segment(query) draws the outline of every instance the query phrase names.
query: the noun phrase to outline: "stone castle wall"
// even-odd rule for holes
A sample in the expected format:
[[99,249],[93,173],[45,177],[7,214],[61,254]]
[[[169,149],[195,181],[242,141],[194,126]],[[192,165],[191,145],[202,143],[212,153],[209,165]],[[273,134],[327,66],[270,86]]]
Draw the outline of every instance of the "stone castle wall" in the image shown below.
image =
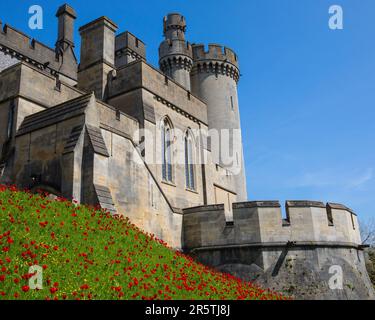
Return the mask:
[[[287,293],[299,299],[373,299],[375,295],[370,281],[367,275],[357,216],[353,211],[343,205],[308,201],[290,201],[286,203],[287,218],[283,219],[280,203],[275,200],[265,202],[233,203],[233,217],[226,215],[223,205],[197,207],[184,210],[183,229],[183,248],[201,262],[213,266],[219,270],[233,274],[245,280],[254,281],[267,287]],[[329,285],[331,270],[333,266],[339,266],[343,272],[344,286],[342,290],[332,290]]]
[[49,73],[27,63],[16,60],[14,65],[1,72],[0,77],[0,148],[1,152],[0,157],[0,163],[5,162],[4,155],[12,148],[12,143],[9,144],[7,133],[9,124],[9,117],[11,106],[15,107],[13,126],[13,136],[22,123],[25,117],[68,100],[76,97],[82,94],[79,90],[65,83],[60,81],[55,77],[50,75]]
[[136,61],[118,69],[115,77],[110,80],[108,84],[108,100],[110,101],[116,97],[142,87],[155,95],[160,100],[172,108],[176,109],[177,108],[189,115],[204,123],[207,123],[207,106],[201,99],[191,94],[183,87],[171,79],[167,78],[161,71],[156,69],[142,61]]
[[50,48],[34,39],[32,39],[28,36],[22,32],[6,24],[4,26],[0,20],[0,36],[1,50],[6,52],[13,56],[17,56],[21,61],[24,58],[29,60],[29,62],[33,64],[42,69],[44,69],[43,63],[50,62],[51,66],[57,68],[58,66],[58,62],[56,59],[56,54],[54,49]]
[[[6,24],[4,25],[0,20],[0,71],[13,64],[14,60],[23,61],[32,65],[39,69],[47,72],[54,76],[60,75],[59,76],[74,85],[76,78],[76,62],[74,61],[73,62],[69,69],[64,69],[65,74],[62,71],[62,66],[63,62],[62,58],[57,55],[55,50],[36,40],[37,39],[32,39],[27,35],[20,31]],[[69,57],[69,58],[74,60],[73,57]]]
[[146,46],[141,40],[131,33],[127,31],[120,34],[116,36],[115,43],[115,62],[116,68],[120,68],[125,65],[131,62],[138,60],[146,60]]
[[10,55],[8,55],[5,53],[0,51],[0,72],[17,63],[20,61]]
[[357,216],[349,209],[342,205],[332,204],[325,204],[318,202],[288,201],[286,207],[288,214],[287,220],[282,218],[281,205],[277,202],[267,201],[269,202],[250,202],[233,204],[233,219],[227,216],[222,205],[206,206],[186,209],[184,217],[184,248],[190,251],[197,248],[225,245],[263,244],[272,245],[282,245],[291,242],[298,244],[311,243],[322,244],[330,242],[355,247],[361,245],[361,241]]
[[[128,31],[115,36],[117,25],[104,16],[81,28],[82,43],[81,66],[77,73],[72,41],[62,41],[73,36],[73,17],[60,15],[59,26],[68,24],[68,30],[59,27],[60,55],[55,51],[11,27],[0,24],[0,182],[11,183],[34,190],[39,188],[90,205],[99,205],[113,213],[126,216],[141,229],[155,235],[173,247],[192,255],[201,262],[244,279],[254,281],[266,287],[288,293],[298,298],[357,299],[375,298],[365,267],[357,215],[344,205],[309,201],[287,201],[284,219],[280,203],[276,201],[242,202],[247,196],[242,149],[236,160],[243,171],[237,176],[217,160],[214,141],[203,136],[208,129],[240,129],[240,121],[237,85],[240,75],[237,55],[231,49],[217,45],[191,45],[185,42],[186,21],[180,14],[171,14],[163,21],[166,40],[160,47],[161,71],[147,64],[145,44]],[[184,164],[174,166],[174,182],[164,183],[160,164],[143,159],[144,153],[160,153],[161,124],[167,117],[173,128],[183,131],[201,129],[200,137],[195,135],[196,151],[207,160],[205,165],[195,165],[196,187],[193,191],[186,188]],[[343,269],[344,288],[338,292],[329,288],[330,268],[336,265]],[[158,141],[142,140],[136,132],[142,128],[150,130]],[[183,154],[184,140],[176,140],[173,155]],[[74,12],[72,8],[64,6],[59,9],[60,13]],[[56,70],[68,70],[71,77],[67,79]],[[71,62],[62,68],[62,55]],[[144,151],[138,148],[145,141]]]

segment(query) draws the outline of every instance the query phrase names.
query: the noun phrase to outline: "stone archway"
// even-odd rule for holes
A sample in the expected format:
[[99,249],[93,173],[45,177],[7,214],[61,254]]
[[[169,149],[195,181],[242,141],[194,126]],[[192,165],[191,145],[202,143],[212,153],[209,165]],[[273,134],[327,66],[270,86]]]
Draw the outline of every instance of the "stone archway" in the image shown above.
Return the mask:
[[62,197],[62,195],[60,191],[52,186],[43,184],[36,184],[38,185],[34,185],[30,190],[31,193],[36,194],[43,194],[45,195],[52,200],[56,200],[58,198]]

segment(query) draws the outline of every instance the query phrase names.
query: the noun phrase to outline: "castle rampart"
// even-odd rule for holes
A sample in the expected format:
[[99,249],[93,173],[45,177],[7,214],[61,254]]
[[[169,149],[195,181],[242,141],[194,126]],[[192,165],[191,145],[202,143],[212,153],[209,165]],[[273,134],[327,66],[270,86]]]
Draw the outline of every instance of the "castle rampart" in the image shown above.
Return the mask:
[[238,59],[236,53],[232,50],[226,47],[216,44],[210,44],[207,51],[205,50],[205,46],[201,44],[197,45],[193,45],[193,54],[194,66],[192,72],[192,77],[196,73],[207,72],[229,76],[238,82],[240,77]]
[[228,218],[224,211],[224,207],[219,205],[186,209],[184,217],[184,241],[186,250],[192,250],[204,247],[227,245],[273,246],[280,247],[290,243],[294,245],[313,246],[337,246],[357,248],[361,246],[361,242],[357,217],[352,211],[343,205],[331,204],[326,205],[320,202],[304,201],[290,201],[286,202],[287,218],[283,220],[281,206],[278,201],[264,201],[260,202],[233,203],[233,219]]
[[115,43],[115,62],[116,68],[120,68],[125,65],[131,62],[138,60],[146,60],[146,47],[144,43],[138,38],[131,33],[127,31],[116,36]]
[[108,101],[112,102],[118,97],[142,88],[152,93],[154,97],[176,111],[184,112],[187,116],[191,116],[206,124],[207,122],[207,107],[205,103],[195,96],[191,94],[183,87],[178,83],[167,77],[159,70],[155,69],[144,61],[135,61],[117,70],[116,76],[109,81],[108,86]]
[[34,62],[37,67],[44,69],[43,60],[45,60],[44,63],[48,61],[51,65],[51,67],[57,67],[57,60],[55,52],[52,48],[50,48],[31,38],[22,32],[6,24],[2,27],[2,23],[0,20],[0,29],[2,29],[2,32],[0,32],[0,43],[5,51],[6,46],[9,52],[14,50],[14,54],[18,54],[19,58],[23,58],[28,59]]
[[[61,67],[62,61],[57,54],[55,50],[30,37],[22,32],[6,24],[4,25],[0,20],[0,51],[17,59],[31,64],[42,70],[46,70],[51,74],[55,76],[59,73],[61,73]],[[67,70],[66,74],[61,74],[72,81],[76,81],[76,70]]]
[[181,58],[191,60],[192,56],[192,46],[190,43],[182,41],[175,42],[171,41],[168,39],[170,41],[165,41],[161,43],[159,50],[159,53],[163,58],[164,61],[167,57],[172,58],[176,55],[180,56]]
[[[365,267],[363,250],[356,213],[344,205],[309,201],[286,201],[287,218],[283,217],[280,203],[276,201],[254,201],[256,202],[233,203],[233,218],[227,216],[222,205],[196,207],[184,210],[183,221],[183,248],[201,262],[213,266],[219,270],[233,274],[243,279],[256,282],[267,287],[285,292],[298,297],[329,299],[372,299],[375,297]],[[344,288],[340,290],[330,290],[329,280],[332,275],[331,267],[341,268],[344,276]]]
[[67,100],[76,97],[83,92],[67,83],[58,79],[47,72],[29,64],[24,62],[18,62],[18,63],[9,67],[1,73],[0,80],[8,89],[0,91],[0,101],[21,97],[33,103],[46,108],[50,107]]
[[238,59],[236,53],[231,49],[227,47],[223,46],[219,44],[208,44],[208,50],[205,50],[205,46],[202,44],[197,44],[193,46],[194,61],[212,60],[223,61],[233,64],[235,67],[239,68]]

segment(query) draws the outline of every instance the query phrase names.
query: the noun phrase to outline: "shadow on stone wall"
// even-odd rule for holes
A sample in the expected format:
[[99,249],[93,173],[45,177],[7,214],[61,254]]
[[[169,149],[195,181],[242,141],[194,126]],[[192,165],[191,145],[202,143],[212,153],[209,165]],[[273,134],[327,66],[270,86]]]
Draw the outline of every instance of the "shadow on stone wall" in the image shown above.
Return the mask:
[[366,267],[371,281],[375,288],[375,248],[373,247],[368,249],[367,249],[365,253],[366,261]]

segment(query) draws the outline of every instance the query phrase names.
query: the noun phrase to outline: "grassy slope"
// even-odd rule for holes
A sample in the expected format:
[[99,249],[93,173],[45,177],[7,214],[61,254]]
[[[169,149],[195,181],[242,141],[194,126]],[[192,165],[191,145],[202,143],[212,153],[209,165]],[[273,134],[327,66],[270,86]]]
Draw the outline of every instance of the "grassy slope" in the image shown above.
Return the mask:
[[[142,232],[125,219],[115,218],[101,211],[82,206],[78,206],[66,201],[51,201],[46,198],[0,187],[0,299],[155,299],[159,300],[174,299],[281,299],[281,295],[263,290],[249,283],[245,283],[231,276],[218,273],[167,247],[164,243]],[[33,265],[43,266],[43,290],[29,290],[29,268]]]

